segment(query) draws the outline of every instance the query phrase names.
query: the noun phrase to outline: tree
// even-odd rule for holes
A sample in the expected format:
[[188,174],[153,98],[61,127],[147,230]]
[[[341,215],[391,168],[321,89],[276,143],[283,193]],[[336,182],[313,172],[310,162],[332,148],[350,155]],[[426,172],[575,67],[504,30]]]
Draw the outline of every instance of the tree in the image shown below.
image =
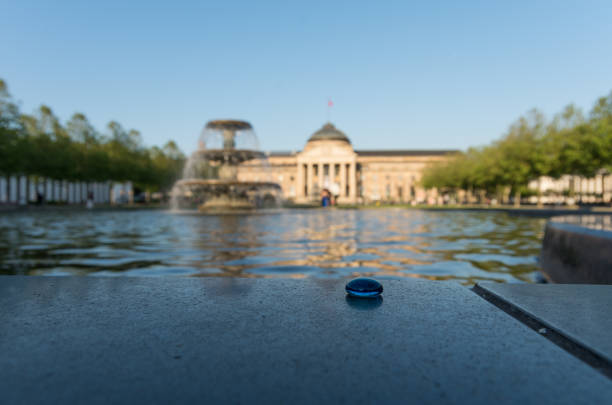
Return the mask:
[[495,144],[500,153],[499,164],[501,170],[500,183],[511,187],[515,195],[515,205],[520,205],[521,190],[531,181],[547,174],[549,170],[550,159],[543,147],[543,140],[546,126],[543,115],[534,109],[525,116],[520,118],[512,124],[506,136]]
[[22,127],[19,117],[19,110],[17,106],[13,101],[8,89],[7,84],[0,78],[0,174],[6,175],[15,173],[16,170],[20,170],[19,165],[18,150],[20,146],[20,135]]
[[17,131],[21,129],[19,108],[13,101],[8,89],[8,86],[4,80],[0,79],[0,128],[13,130]]
[[482,194],[503,190],[505,200],[506,190],[514,192],[516,205],[520,204],[520,195],[530,181],[546,176],[557,178],[565,174],[593,177],[603,169],[612,170],[612,92],[610,96],[599,98],[587,120],[578,108],[570,104],[547,124],[542,114],[535,109],[513,123],[502,138],[483,148],[471,148],[466,152],[453,157],[445,163],[432,166],[424,172],[423,183],[427,188],[436,187],[451,192],[459,187],[465,190],[480,190]]
[[98,143],[98,135],[96,130],[89,122],[86,116],[81,113],[74,113],[71,118],[66,124],[66,132],[73,141],[87,145]]

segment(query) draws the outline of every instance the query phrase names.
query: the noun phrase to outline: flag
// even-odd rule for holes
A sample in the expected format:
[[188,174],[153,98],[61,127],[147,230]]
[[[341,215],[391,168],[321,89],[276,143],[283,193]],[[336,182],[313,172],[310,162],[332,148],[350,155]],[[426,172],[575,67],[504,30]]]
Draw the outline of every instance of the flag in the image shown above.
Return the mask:
[[329,99],[328,102],[328,107],[332,107],[333,105],[333,103],[331,99]]

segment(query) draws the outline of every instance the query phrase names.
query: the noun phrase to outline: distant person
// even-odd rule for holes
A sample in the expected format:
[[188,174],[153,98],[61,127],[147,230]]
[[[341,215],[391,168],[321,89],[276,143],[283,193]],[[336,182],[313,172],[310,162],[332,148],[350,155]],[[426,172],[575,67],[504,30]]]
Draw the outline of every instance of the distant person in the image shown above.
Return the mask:
[[36,204],[38,205],[42,205],[44,202],[44,198],[43,194],[39,191],[37,191],[36,196]]
[[329,190],[325,189],[324,188],[321,194],[322,195],[321,199],[321,203],[322,207],[329,207],[331,204],[331,194]]
[[94,197],[93,192],[90,191],[87,196],[86,208],[88,209],[92,209],[94,205]]

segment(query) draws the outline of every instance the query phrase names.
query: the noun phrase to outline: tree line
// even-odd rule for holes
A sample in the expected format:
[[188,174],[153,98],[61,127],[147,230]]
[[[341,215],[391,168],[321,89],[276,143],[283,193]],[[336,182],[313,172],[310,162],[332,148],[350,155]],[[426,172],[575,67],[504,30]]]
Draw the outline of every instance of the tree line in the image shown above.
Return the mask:
[[[444,193],[454,194],[461,190],[467,195],[479,196],[481,201],[487,196],[497,196],[504,202],[509,201],[510,195],[514,195],[514,204],[519,205],[521,196],[527,191],[527,185],[532,181],[547,176],[557,179],[564,175],[574,175],[586,178],[591,178],[598,174],[607,173],[612,169],[612,91],[608,96],[599,98],[587,115],[574,105],[570,104],[548,121],[542,113],[535,109],[517,119],[500,139],[486,146],[469,148],[466,152],[460,152],[445,161],[426,168],[421,181],[425,188],[436,188]],[[571,189],[567,192],[571,194],[575,191]]]
[[134,129],[126,130],[120,123],[113,121],[108,123],[105,132],[100,132],[90,124],[84,113],[76,113],[63,125],[50,108],[43,104],[32,114],[23,114],[9,93],[6,82],[0,79],[0,176],[18,175],[37,176],[59,180],[76,181],[131,181],[137,189],[151,191],[164,191],[171,188],[176,179],[180,177],[185,160],[185,156],[173,141],[169,141],[161,148],[156,146],[148,148],[143,146],[140,132]]

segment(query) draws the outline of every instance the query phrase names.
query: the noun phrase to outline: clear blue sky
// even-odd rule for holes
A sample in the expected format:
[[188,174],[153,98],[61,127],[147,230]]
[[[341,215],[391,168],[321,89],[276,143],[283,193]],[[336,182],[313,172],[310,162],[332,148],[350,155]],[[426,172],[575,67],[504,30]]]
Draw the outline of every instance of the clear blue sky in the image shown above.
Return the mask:
[[161,144],[173,138],[186,153],[194,150],[203,123],[213,118],[242,118],[253,123],[263,150],[301,150],[308,136],[325,122],[328,96],[333,99],[332,121],[350,137],[356,149],[429,148],[462,148],[485,144],[502,135],[512,121],[535,106],[550,116],[572,101],[587,111],[597,98],[612,91],[612,1],[370,1],[275,1],[162,2],[146,1],[50,1],[0,0],[0,73],[26,113],[44,102],[64,121],[75,111],[83,111],[100,131],[110,119],[141,131],[146,145]]

